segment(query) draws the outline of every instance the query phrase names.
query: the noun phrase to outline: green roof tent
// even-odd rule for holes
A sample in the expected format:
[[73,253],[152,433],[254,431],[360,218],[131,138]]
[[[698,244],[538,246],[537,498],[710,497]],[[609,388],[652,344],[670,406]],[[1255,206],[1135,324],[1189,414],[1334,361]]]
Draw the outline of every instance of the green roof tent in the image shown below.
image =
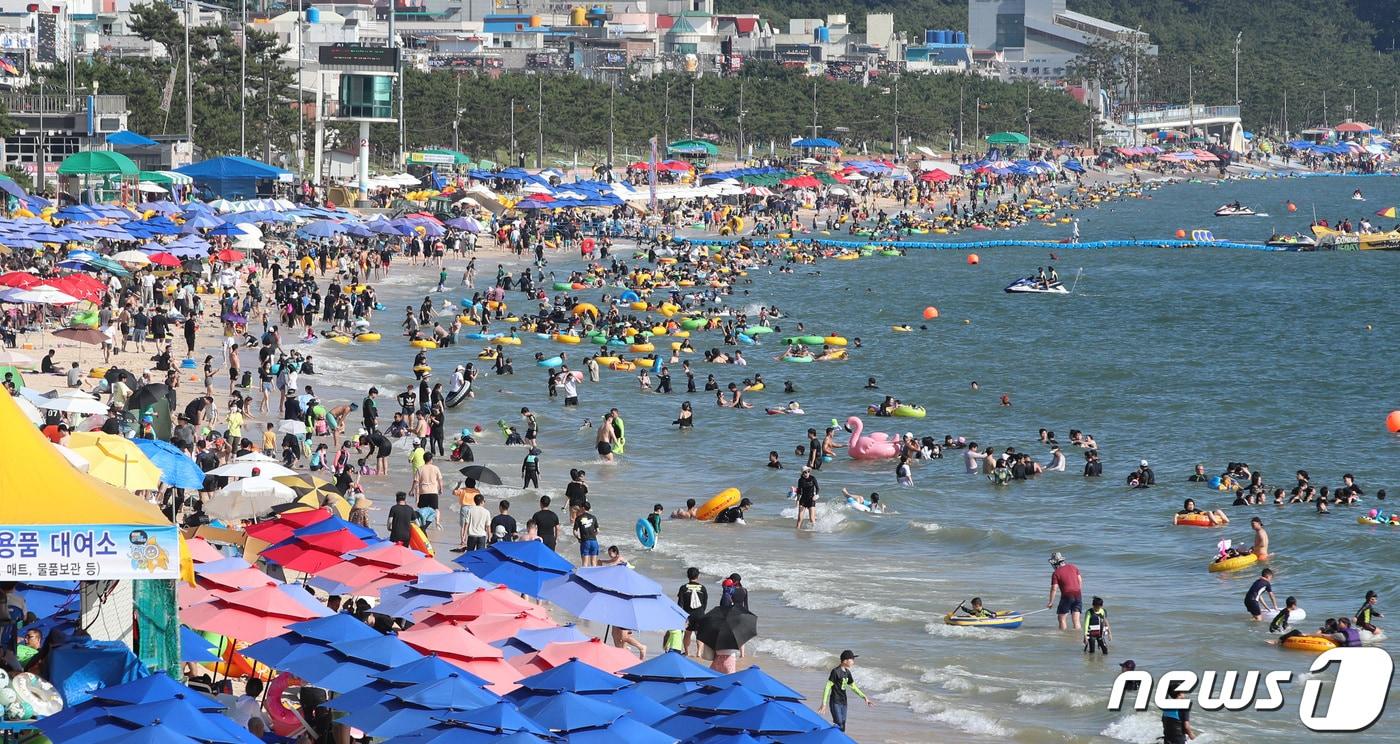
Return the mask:
[[113,175],[120,176],[137,176],[141,170],[130,158],[120,153],[109,151],[83,151],[69,156],[60,165],[58,171],[60,175],[105,176]]
[[687,139],[673,142],[667,145],[666,154],[673,155],[711,157],[718,156],[719,148],[714,144],[703,140]]
[[139,181],[148,183],[152,183],[162,185],[184,185],[193,183],[193,178],[184,174],[176,173],[172,171],[140,171],[139,176]]
[[407,164],[416,165],[442,165],[465,166],[470,167],[474,165],[468,156],[458,151],[445,148],[427,148],[409,153],[406,157]]
[[1025,134],[1011,131],[995,133],[987,136],[986,140],[989,144],[998,145],[1029,145],[1029,139]]

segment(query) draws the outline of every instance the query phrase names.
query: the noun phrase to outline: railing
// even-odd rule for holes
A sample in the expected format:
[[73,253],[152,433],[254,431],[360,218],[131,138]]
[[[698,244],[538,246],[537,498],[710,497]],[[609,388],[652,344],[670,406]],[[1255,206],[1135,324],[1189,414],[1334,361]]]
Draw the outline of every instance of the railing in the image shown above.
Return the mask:
[[1123,116],[1123,123],[1130,125],[1147,125],[1169,121],[1180,122],[1209,119],[1238,119],[1240,115],[1240,106],[1210,106],[1199,105],[1192,107],[1184,106],[1128,113]]
[[[70,115],[86,112],[87,106],[87,96],[70,96],[66,94],[22,94],[12,93],[0,96],[0,100],[9,112],[19,114]],[[94,99],[94,113],[100,115],[120,114],[127,111],[126,95],[96,95]]]
[[1084,23],[1065,16],[1057,14],[1054,18],[1055,24],[1083,32],[1101,38],[1129,43],[1133,43],[1134,37],[1140,37],[1141,43],[1149,43],[1148,34],[1131,29],[1124,31],[1115,31],[1091,24]]

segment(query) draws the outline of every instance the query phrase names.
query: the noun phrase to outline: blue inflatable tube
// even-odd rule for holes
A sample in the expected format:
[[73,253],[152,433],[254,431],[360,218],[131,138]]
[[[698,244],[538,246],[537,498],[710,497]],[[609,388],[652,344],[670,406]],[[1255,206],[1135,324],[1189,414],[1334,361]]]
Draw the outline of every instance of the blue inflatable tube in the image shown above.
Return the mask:
[[619,300],[622,302],[633,302],[640,301],[640,296],[634,291],[629,289],[619,295]]
[[637,521],[635,529],[637,538],[642,547],[648,550],[652,549],[656,546],[657,537],[656,533],[650,522],[646,518],[642,518]]
[[563,365],[564,361],[561,356],[555,356],[546,359],[542,359],[536,362],[537,366],[545,368],[556,368]]
[[737,338],[740,343],[748,345],[752,345],[756,342],[754,339],[746,334],[741,332],[742,333],[737,334]]

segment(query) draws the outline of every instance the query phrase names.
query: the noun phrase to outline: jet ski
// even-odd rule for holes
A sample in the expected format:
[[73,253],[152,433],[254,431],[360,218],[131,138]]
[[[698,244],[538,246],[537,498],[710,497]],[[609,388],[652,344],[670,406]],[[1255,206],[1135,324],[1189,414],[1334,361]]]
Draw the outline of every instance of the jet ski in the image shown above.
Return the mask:
[[1218,217],[1239,216],[1255,216],[1256,212],[1252,209],[1237,202],[1236,203],[1224,205],[1215,210],[1214,215]]
[[1054,294],[1069,294],[1069,290],[1059,281],[1046,283],[1035,277],[1026,277],[1015,281],[1003,289],[1007,293],[1031,293]]
[[1288,250],[1301,251],[1310,251],[1316,249],[1316,240],[1312,235],[1300,234],[1275,234],[1266,242],[1266,246]]

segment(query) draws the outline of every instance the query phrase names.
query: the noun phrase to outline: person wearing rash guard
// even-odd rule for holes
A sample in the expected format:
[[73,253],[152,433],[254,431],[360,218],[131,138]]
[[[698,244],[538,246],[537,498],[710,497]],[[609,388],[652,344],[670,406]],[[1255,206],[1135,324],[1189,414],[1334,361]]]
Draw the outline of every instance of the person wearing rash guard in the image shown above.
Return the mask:
[[1271,581],[1273,574],[1271,569],[1265,568],[1249,588],[1244,598],[1244,605],[1254,621],[1260,621],[1264,610],[1270,608],[1263,603],[1263,596],[1267,593],[1273,611],[1278,612],[1276,597],[1272,589]]
[[840,655],[840,664],[831,670],[823,692],[821,705],[817,713],[824,713],[829,709],[833,724],[843,732],[846,726],[848,698],[847,690],[853,691],[866,701],[867,705],[872,706],[876,703],[857,686],[850,671],[854,667],[857,656],[852,650],[844,650]]
[[1373,633],[1380,631],[1373,623],[1373,619],[1383,617],[1383,615],[1375,609],[1378,598],[1377,594],[1373,589],[1366,592],[1364,603],[1355,615],[1355,626]]

